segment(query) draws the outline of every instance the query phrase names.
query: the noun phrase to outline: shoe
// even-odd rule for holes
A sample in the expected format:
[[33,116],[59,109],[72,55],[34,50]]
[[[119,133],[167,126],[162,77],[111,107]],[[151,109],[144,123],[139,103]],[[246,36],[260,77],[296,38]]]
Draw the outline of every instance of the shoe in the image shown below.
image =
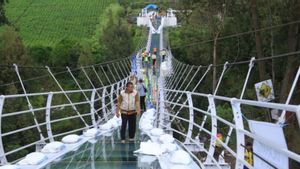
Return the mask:
[[136,140],[133,138],[128,140],[131,142],[134,142]]
[[124,144],[125,142],[125,140],[121,140],[121,143]]

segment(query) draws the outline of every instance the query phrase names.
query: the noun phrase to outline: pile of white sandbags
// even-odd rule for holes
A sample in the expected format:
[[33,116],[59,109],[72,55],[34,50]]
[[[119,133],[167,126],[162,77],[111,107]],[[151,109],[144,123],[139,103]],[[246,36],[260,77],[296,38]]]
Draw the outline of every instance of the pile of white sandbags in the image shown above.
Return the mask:
[[121,117],[114,116],[112,119],[108,120],[105,124],[99,125],[99,128],[102,130],[110,130],[118,128],[120,126],[121,126],[122,121],[121,118]]
[[148,110],[144,112],[140,119],[139,123],[139,127],[142,131],[146,132],[144,131],[148,131],[154,128],[153,124],[154,126],[155,113],[155,109],[148,109]]
[[141,142],[140,145],[140,149],[139,149],[135,151],[134,152],[134,153],[138,153],[142,154],[151,155],[158,156],[162,154],[163,152],[161,148],[160,149],[160,144],[155,142],[153,142],[150,140],[146,141],[148,142]]
[[166,153],[170,153],[177,150],[178,148],[178,147],[174,142],[175,139],[172,136],[168,134],[164,134],[163,130],[159,128],[153,128],[150,132],[150,134],[152,138],[152,140],[148,140],[147,142],[141,142],[140,145],[140,149],[137,150],[133,153],[138,153],[142,154],[153,155],[158,156]]
[[164,131],[160,128],[155,128],[154,126],[155,114],[155,109],[148,109],[142,116],[139,123],[139,128],[150,136],[151,140],[149,140],[145,142],[141,142],[140,144],[140,148],[133,153],[135,153],[158,156],[165,154],[171,155],[170,156],[170,162],[177,165],[183,165],[183,166],[187,165],[191,163],[192,159],[188,153],[182,150],[180,150],[178,145],[174,143],[176,141],[175,140],[172,135],[164,133]]
[[160,73],[162,76],[166,76],[170,74],[170,67],[169,67],[167,62],[165,61],[161,63],[160,69]]

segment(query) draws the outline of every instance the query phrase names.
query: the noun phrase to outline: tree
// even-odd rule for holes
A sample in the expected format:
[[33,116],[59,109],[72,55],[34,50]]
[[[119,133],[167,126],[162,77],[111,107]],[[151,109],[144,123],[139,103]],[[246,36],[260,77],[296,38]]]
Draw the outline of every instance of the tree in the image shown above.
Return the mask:
[[[4,30],[0,36],[0,56],[1,64],[9,66],[7,67],[3,67],[0,74],[0,84],[3,84],[12,82],[17,80],[16,78],[14,70],[13,71],[12,66],[14,63],[18,65],[28,65],[29,63],[29,58],[27,54],[26,49],[21,39],[18,34],[13,27],[8,26],[4,26]],[[0,88],[0,93],[3,94],[8,94],[8,89],[7,91],[5,86],[4,88]]]
[[29,54],[32,59],[32,60],[34,64],[42,66],[49,65],[51,64],[51,56],[52,48],[48,47],[40,46],[34,46],[30,48],[29,49]]
[[122,16],[120,15],[115,19],[114,20],[112,12],[111,10],[109,17],[110,22],[103,30],[104,33],[100,40],[103,46],[104,57],[110,60],[129,56],[131,53],[132,44],[132,40],[131,33],[126,22],[122,21],[120,17]]
[[80,47],[79,56],[77,64],[78,64],[77,67],[83,66],[90,65],[94,63],[95,63],[95,58],[92,54],[92,51],[91,46],[89,42],[81,42]]
[[67,38],[61,41],[55,46],[51,55],[51,59],[53,67],[54,66],[61,66],[65,67],[66,66],[73,67],[73,68],[77,66],[77,62],[80,55],[80,46],[78,42],[76,40]]
[[[251,0],[251,6],[252,24],[255,31],[259,29],[259,21],[257,13],[257,5],[256,0]],[[257,58],[259,59],[263,58],[262,43],[261,35],[260,31],[256,31],[258,32],[255,32],[255,38],[256,50]],[[258,62],[259,70],[259,76],[260,80],[265,80],[265,73],[266,75],[264,63],[260,62]]]
[[[220,1],[216,0],[218,1],[209,1],[209,21],[211,28],[211,32],[213,39],[213,65],[218,65],[217,64],[217,59],[218,61],[217,53],[218,39],[222,30],[223,30],[225,22],[226,7],[224,2],[222,0]],[[214,92],[217,84],[217,70],[216,66],[214,66],[213,69],[213,90]]]
[[7,3],[9,1],[5,0],[0,0],[0,26],[6,24],[8,24],[9,23],[7,18],[6,18],[4,6],[6,2]]
[[[280,102],[283,103],[285,102],[289,92],[290,86],[291,88],[292,81],[294,77],[294,73],[296,72],[299,63],[299,56],[295,55],[288,57],[287,62],[286,68],[284,72],[283,78],[281,83],[280,98]],[[288,52],[293,52],[297,51],[297,48],[299,51],[299,38],[298,40],[299,32],[299,28],[300,30],[299,24],[292,24],[288,26],[288,38],[287,36],[288,42],[287,40],[288,46]],[[300,2],[295,0],[296,1],[289,1],[289,3],[287,3],[287,9],[291,10],[292,12],[289,18],[290,21],[294,21],[300,18]]]

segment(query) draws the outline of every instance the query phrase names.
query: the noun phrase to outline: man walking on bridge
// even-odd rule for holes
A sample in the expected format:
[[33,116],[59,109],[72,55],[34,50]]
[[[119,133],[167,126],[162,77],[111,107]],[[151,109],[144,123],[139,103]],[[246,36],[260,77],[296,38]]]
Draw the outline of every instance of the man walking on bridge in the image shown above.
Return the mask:
[[132,82],[128,82],[126,85],[126,89],[121,91],[120,95],[118,97],[117,110],[116,115],[118,118],[121,114],[122,121],[122,124],[120,132],[121,134],[121,143],[125,143],[125,136],[127,124],[128,121],[129,138],[129,141],[134,141],[135,134],[136,128],[136,116],[140,114],[140,100],[138,92],[134,90],[134,86]]

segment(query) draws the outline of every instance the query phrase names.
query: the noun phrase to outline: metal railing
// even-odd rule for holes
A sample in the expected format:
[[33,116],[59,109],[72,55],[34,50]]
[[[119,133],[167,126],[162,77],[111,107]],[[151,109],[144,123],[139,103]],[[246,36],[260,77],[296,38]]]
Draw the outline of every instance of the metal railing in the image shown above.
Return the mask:
[[[283,112],[279,120],[285,119],[284,115],[286,111],[292,112],[298,116],[300,113],[300,105],[290,105],[288,104],[295,89],[295,85],[298,81],[300,72],[300,67],[290,90],[288,99],[286,104],[263,102],[243,99],[255,61],[253,57],[249,62],[249,67],[243,84],[239,99],[232,97],[217,96],[217,93],[224,75],[233,64],[227,62],[223,65],[223,69],[218,80],[217,85],[212,94],[205,94],[197,92],[200,85],[207,75],[213,65],[205,66],[201,66],[189,65],[179,61],[171,55],[169,51],[169,57],[171,57],[174,66],[172,75],[167,77],[161,82],[159,90],[160,97],[158,107],[159,109],[157,125],[175,133],[179,137],[183,137],[182,142],[189,144],[193,144],[199,147],[206,155],[204,163],[215,163],[217,168],[221,168],[219,160],[214,158],[216,142],[220,142],[223,148],[221,156],[224,163],[224,150],[236,159],[235,164],[235,168],[242,168],[246,165],[249,169],[254,167],[249,165],[244,159],[245,144],[246,140],[256,141],[269,146],[277,152],[286,156],[291,160],[300,162],[300,155],[293,150],[278,148],[279,146],[249,131],[244,125],[247,124],[248,119],[243,115],[241,106],[255,107],[262,109],[276,109]],[[234,118],[222,118],[218,113],[216,104],[220,102],[224,103],[221,105],[230,105],[230,110],[227,114],[231,114]],[[254,153],[253,154],[272,167],[279,168],[279,166],[272,161],[268,161]],[[218,130],[218,123],[226,126],[226,132]],[[208,137],[209,143],[199,142],[199,137]],[[217,133],[222,133],[226,138],[222,141],[218,140]],[[185,123],[186,130],[181,130],[178,123]],[[202,105],[201,108],[193,105],[196,105]],[[298,123],[300,124],[299,118]]]
[[[170,128],[163,123],[159,123],[160,125],[168,130],[171,130],[183,136],[189,140],[193,142],[197,142],[192,135],[194,130],[200,130],[209,135],[211,140],[208,150],[204,149],[204,151],[207,155],[207,159],[209,159],[205,161],[211,160],[220,168],[216,158],[215,160],[213,157],[215,149],[215,145],[217,140],[217,127],[218,123],[222,123],[228,126],[234,130],[236,135],[235,140],[235,145],[231,147],[223,141],[219,140],[223,148],[229,152],[232,156],[236,158],[236,163],[235,168],[240,168],[244,165],[249,168],[253,168],[244,159],[244,154],[245,136],[253,140],[269,146],[278,152],[286,156],[295,161],[300,162],[300,155],[290,150],[286,149],[281,149],[275,144],[259,136],[252,133],[244,128],[244,122],[247,121],[243,118],[241,106],[244,105],[257,107],[278,109],[284,111],[299,113],[300,105],[290,105],[275,103],[271,103],[249,100],[226,97],[208,94],[199,93],[186,91],[182,91],[167,89],[160,89],[161,91],[166,92],[182,94],[186,95],[188,100],[188,104],[170,101],[168,100],[161,100],[160,104],[169,105],[174,105],[176,109],[176,107],[183,107],[188,109],[188,117],[184,117],[167,112],[160,111],[160,113],[163,113],[187,123],[189,126],[187,133],[183,133],[173,128]],[[219,116],[215,106],[217,101],[228,102],[231,106],[231,112],[227,112],[233,114],[234,118],[233,122],[231,122],[231,119],[226,119]],[[208,129],[200,125],[195,121],[194,117],[200,114],[210,117],[211,121],[211,129]],[[207,99],[208,105],[208,110],[201,108],[193,106],[193,99],[196,97],[201,97]],[[275,164],[269,161],[270,164],[277,167],[279,167]],[[201,146],[199,142],[195,145]]]
[[[76,86],[80,90],[65,90],[56,75],[58,73],[53,73],[49,67],[45,68],[54,82],[59,87],[60,91],[33,93],[27,93],[27,92],[17,65],[14,65],[15,70],[22,88],[24,94],[0,95],[0,156],[1,166],[10,163],[14,163],[29,152],[39,150],[40,145],[57,140],[66,135],[71,133],[82,134],[82,131],[92,128],[98,128],[99,124],[109,119],[115,112],[115,104],[120,90],[122,90],[129,79],[131,61],[129,57],[113,62],[109,62],[102,64],[94,65],[78,69],[85,78],[85,83],[90,85],[92,89],[83,89],[80,84],[84,78],[79,83],[78,74],[75,75],[70,68],[63,72],[67,75],[66,77],[71,77]],[[97,79],[100,86],[94,83]],[[88,68],[91,73],[87,73]],[[38,100],[38,105],[34,102]],[[28,106],[24,106],[26,101]]]

